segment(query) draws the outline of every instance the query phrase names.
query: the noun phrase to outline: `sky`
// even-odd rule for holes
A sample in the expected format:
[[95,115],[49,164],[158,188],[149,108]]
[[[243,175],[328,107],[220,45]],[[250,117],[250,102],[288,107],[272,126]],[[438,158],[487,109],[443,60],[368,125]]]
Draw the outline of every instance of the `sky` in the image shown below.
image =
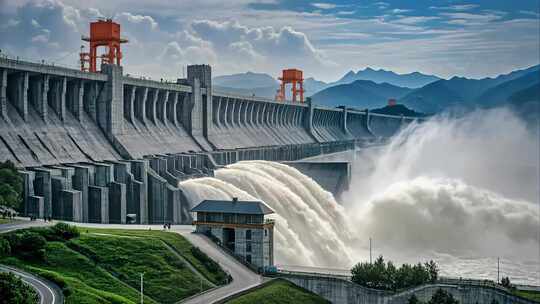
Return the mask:
[[87,46],[80,38],[89,32],[89,22],[102,18],[112,18],[121,24],[123,36],[130,42],[122,46],[124,72],[134,75],[168,79],[182,77],[185,65],[206,63],[212,65],[214,75],[223,75],[250,71],[267,73],[276,77],[283,68],[301,68],[305,76],[325,81],[335,81],[350,70],[356,71],[367,67],[390,70],[400,73],[420,72],[446,78],[457,76],[473,78],[489,77],[538,64],[540,60],[540,44],[539,0],[470,0],[462,1],[408,0],[361,1],[343,0],[336,1],[234,0],[180,0],[176,1],[154,0],[150,1],[134,0],[0,0],[0,48],[5,55],[77,67],[81,45]]

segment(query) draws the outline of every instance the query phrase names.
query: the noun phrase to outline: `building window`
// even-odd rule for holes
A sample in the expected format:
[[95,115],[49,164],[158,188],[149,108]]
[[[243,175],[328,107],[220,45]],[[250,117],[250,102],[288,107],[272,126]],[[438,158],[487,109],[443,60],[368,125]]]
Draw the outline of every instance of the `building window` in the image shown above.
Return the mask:
[[268,234],[268,230],[266,229],[264,229],[264,234],[266,238]]
[[247,242],[246,245],[246,252],[251,252],[252,248],[251,247],[251,242]]
[[252,262],[251,255],[247,254],[249,255],[246,255],[246,260],[249,264],[250,263]]
[[251,240],[251,230],[250,229],[246,230],[246,232],[245,239],[247,240]]

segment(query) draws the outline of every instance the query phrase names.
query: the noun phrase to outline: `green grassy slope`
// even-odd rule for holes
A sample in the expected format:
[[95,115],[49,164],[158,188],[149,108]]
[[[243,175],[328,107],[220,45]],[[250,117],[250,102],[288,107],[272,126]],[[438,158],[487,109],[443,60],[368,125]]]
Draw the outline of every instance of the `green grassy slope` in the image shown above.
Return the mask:
[[286,304],[290,303],[292,304],[296,303],[311,304],[326,304],[331,302],[307,290],[301,288],[285,280],[277,279],[265,286],[227,302],[227,304],[249,304],[253,303],[264,304]]
[[[219,283],[227,276],[222,270],[208,269],[207,264],[191,254],[192,245],[181,236],[175,233],[155,231],[94,229],[80,228],[80,236],[67,241],[49,240],[45,246],[45,260],[34,259],[28,260],[14,252],[11,256],[0,259],[0,263],[11,265],[40,275],[56,283],[63,288],[67,303],[139,303],[140,273],[144,273],[145,303],[175,303],[182,299],[207,289],[211,286],[190,270],[185,264],[169,247],[173,249],[208,278]],[[36,231],[48,228],[34,228],[26,230]]]

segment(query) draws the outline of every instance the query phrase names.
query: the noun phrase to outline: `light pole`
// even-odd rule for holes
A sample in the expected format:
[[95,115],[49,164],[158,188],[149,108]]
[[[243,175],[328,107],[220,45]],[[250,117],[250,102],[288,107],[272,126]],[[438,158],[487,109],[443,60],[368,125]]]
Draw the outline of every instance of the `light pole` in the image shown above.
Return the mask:
[[140,303],[142,304],[144,303],[143,288],[143,277],[144,273],[141,273],[140,276],[140,295],[141,293]]
[[372,239],[370,236],[369,241],[370,257],[370,264],[372,264]]
[[500,283],[500,259],[498,256],[497,261],[497,283]]

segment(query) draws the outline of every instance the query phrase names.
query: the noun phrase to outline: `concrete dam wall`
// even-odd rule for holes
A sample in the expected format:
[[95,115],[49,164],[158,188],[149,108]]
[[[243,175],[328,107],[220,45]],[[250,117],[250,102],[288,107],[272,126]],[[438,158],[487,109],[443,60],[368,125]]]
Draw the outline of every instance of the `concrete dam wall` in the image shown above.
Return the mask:
[[493,284],[490,284],[479,281],[463,281],[455,279],[448,280],[437,283],[423,285],[395,293],[389,291],[385,291],[365,288],[348,280],[331,276],[317,275],[280,274],[281,277],[297,285],[321,296],[335,304],[407,304],[410,297],[414,294],[420,300],[427,303],[439,288],[451,293],[461,304],[492,303],[494,302],[504,304],[532,304],[537,302],[513,295],[508,291]]
[[41,217],[46,216],[73,221],[110,222],[125,222],[128,214],[136,215],[136,222],[144,223],[173,222],[189,222],[188,207],[182,201],[182,192],[177,182],[188,178],[210,175],[216,167],[247,159],[291,161],[322,154],[349,150],[360,144],[388,137],[398,131],[410,118],[373,114],[366,111],[355,111],[345,108],[325,108],[306,103],[279,102],[262,98],[231,95],[225,92],[213,91],[210,65],[188,65],[187,78],[173,83],[134,78],[123,74],[121,66],[103,65],[100,73],[91,73],[53,66],[0,58],[0,161],[10,160],[20,167],[27,168],[22,173],[25,180],[25,213]]

